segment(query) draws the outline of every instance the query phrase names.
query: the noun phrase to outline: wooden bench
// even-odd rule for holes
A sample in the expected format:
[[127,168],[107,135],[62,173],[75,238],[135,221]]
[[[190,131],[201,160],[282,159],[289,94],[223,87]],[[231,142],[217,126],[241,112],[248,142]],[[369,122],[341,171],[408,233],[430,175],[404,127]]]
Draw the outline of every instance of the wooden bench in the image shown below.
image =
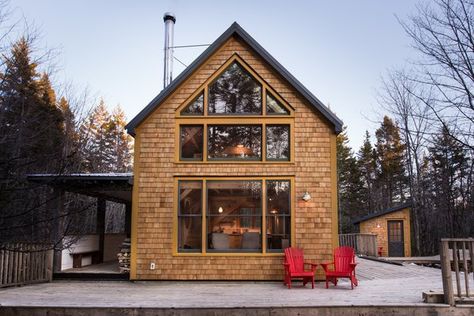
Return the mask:
[[99,252],[99,250],[91,250],[89,251],[85,251],[72,253],[70,254],[73,258],[73,268],[81,268],[82,266],[82,261],[83,257],[86,257],[91,256],[91,264],[96,264],[100,263]]

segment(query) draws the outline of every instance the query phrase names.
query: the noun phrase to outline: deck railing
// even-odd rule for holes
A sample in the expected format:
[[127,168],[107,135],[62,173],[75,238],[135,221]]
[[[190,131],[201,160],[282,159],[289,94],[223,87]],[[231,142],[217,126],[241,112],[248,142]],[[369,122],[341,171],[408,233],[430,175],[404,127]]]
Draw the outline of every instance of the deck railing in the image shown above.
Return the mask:
[[[470,278],[469,273],[474,271],[474,238],[460,239],[451,238],[441,240],[440,254],[442,273],[443,288],[445,303],[454,306],[457,301],[460,302],[466,299],[474,298],[474,294],[470,290],[469,286]],[[456,282],[456,293],[454,293],[452,276],[453,278],[453,270]]]
[[357,254],[369,256],[377,256],[377,234],[365,234],[355,233],[353,234],[339,234],[339,242],[340,246],[348,246],[354,248]]
[[52,278],[53,251],[44,245],[21,243],[12,243],[10,244],[4,244],[0,245],[0,287],[21,285],[44,282],[50,282]]

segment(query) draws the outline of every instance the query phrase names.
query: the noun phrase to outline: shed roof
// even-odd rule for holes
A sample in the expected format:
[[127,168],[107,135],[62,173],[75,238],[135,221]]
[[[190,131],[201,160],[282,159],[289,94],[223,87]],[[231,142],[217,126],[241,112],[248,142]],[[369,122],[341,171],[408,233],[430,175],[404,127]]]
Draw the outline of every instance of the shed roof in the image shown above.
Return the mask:
[[381,216],[395,212],[412,206],[412,202],[408,202],[396,206],[394,207],[379,211],[374,212],[364,216],[357,218],[353,221],[352,222],[353,224],[357,224],[364,221]]
[[235,21],[229,28],[196,59],[175,79],[164,89],[137,115],[126,125],[127,132],[131,135],[135,137],[135,128],[157,108],[161,105],[164,100],[174,91],[222,45],[233,36],[237,36],[241,39],[248,45],[299,93],[320,113],[332,124],[336,133],[340,133],[342,130],[343,122],[326,106],[305,87],[287,70],[272,56]]
[[74,174],[31,174],[27,175],[27,179],[32,182],[33,182],[59,188],[65,191],[78,193],[89,196],[105,198],[107,200],[123,203],[130,203],[132,200],[133,173],[78,173]]

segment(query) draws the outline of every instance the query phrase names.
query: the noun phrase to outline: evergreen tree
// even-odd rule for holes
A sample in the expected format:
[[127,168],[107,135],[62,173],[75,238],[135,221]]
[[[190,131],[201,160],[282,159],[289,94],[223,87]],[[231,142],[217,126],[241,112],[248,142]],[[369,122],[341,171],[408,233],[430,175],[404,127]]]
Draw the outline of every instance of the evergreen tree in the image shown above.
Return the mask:
[[62,154],[67,164],[64,169],[65,174],[66,173],[80,172],[80,154],[79,149],[80,141],[80,137],[77,129],[75,116],[72,110],[68,101],[65,97],[61,97],[58,103],[58,107],[62,113],[63,119],[63,125],[64,139],[65,141],[63,145]]
[[108,133],[110,135],[114,150],[112,158],[114,158],[113,165],[117,172],[127,172],[131,171],[131,145],[132,143],[129,135],[125,132],[126,119],[125,114],[121,107],[118,105],[112,110],[111,121]]
[[354,218],[361,215],[364,210],[364,198],[362,177],[360,171],[357,160],[354,156],[352,150],[348,144],[349,141],[347,135],[346,128],[345,126],[343,132],[338,135],[336,140],[337,154],[338,193],[339,201],[338,205],[339,209],[339,213],[340,231],[343,233],[354,231],[355,227],[351,223]]
[[83,171],[88,172],[104,172],[109,171],[110,161],[108,161],[109,153],[111,150],[109,145],[107,142],[106,133],[111,117],[103,100],[100,100],[99,104],[92,111],[80,128],[81,137],[83,145],[81,156],[83,160]]
[[17,238],[34,240],[41,237],[49,238],[47,231],[47,213],[45,208],[40,207],[40,201],[44,194],[42,189],[32,186],[26,179],[27,173],[56,173],[61,172],[63,165],[61,150],[64,142],[63,121],[63,115],[57,106],[55,93],[48,76],[44,74],[40,74],[37,69],[38,65],[31,58],[30,44],[25,38],[21,38],[12,47],[10,53],[3,56],[3,71],[0,75],[0,208],[2,212],[0,223],[0,240],[13,240]]
[[375,210],[375,199],[376,193],[375,195],[376,187],[375,189],[376,169],[376,152],[371,143],[370,139],[370,135],[368,131],[366,131],[364,140],[363,144],[359,150],[357,159],[362,181],[363,188],[362,192],[364,195],[363,199],[364,207],[367,211],[367,212],[371,212]]
[[83,165],[84,171],[89,172],[105,172],[130,171],[131,167],[130,140],[128,136],[125,132],[125,116],[123,110],[118,106],[114,109],[111,115],[102,99],[98,105],[87,118],[81,128],[81,135],[84,145],[82,149]]
[[405,168],[405,146],[402,142],[400,136],[399,128],[388,116],[384,116],[383,121],[379,129],[376,130],[376,145],[377,161],[376,184],[380,190],[378,201],[380,203],[377,208],[384,209],[404,201],[406,197],[408,185],[408,181]]
[[434,142],[433,146],[429,148],[429,159],[431,170],[429,178],[431,183],[431,198],[434,203],[435,211],[439,214],[438,221],[441,217],[445,227],[441,227],[441,231],[444,231],[444,237],[460,237],[470,233],[464,229],[466,218],[466,212],[469,207],[469,193],[470,189],[467,185],[467,181],[469,160],[461,144],[451,137],[451,132],[444,126],[439,135],[434,137]]

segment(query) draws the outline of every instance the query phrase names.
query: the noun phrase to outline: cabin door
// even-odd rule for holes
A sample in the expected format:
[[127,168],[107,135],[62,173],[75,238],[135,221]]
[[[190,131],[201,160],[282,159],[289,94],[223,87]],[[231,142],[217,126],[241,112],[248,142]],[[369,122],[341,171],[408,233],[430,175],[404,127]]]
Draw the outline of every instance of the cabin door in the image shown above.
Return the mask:
[[391,257],[404,257],[404,237],[403,220],[390,220],[387,222],[388,232],[388,255]]

